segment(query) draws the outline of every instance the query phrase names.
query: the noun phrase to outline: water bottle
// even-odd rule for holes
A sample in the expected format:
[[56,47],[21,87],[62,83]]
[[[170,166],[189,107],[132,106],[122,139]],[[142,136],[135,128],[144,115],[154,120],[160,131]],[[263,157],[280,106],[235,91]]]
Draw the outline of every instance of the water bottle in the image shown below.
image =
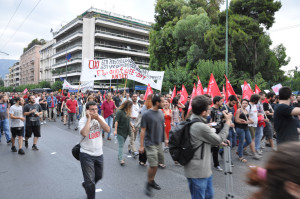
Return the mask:
[[114,143],[117,144],[117,135],[115,135],[114,138]]

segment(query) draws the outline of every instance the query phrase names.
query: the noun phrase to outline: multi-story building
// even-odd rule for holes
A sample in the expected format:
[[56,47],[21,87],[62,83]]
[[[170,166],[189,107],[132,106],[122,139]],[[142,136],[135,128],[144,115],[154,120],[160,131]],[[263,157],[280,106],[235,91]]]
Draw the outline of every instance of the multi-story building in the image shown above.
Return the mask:
[[5,74],[5,77],[3,81],[4,81],[4,87],[9,87],[9,74]]
[[42,47],[41,45],[40,54],[40,69],[39,82],[43,81],[47,81],[52,82],[52,66],[54,62],[53,58],[51,57],[55,54],[55,50],[53,47],[54,43],[55,45],[55,41],[54,39],[45,43]]
[[9,68],[9,86],[16,87],[20,85],[20,67],[19,62],[16,62],[14,65]]
[[[53,72],[52,78],[56,80],[67,77],[67,80],[72,84],[78,84],[80,79],[81,69],[85,58],[92,59],[123,58],[130,57],[137,65],[141,65],[144,67],[148,67],[149,63],[149,55],[148,51],[149,41],[149,32],[151,24],[134,18],[113,13],[93,8],[91,8],[67,24],[53,35],[56,42],[53,47],[56,51],[53,57],[55,59],[55,63],[52,68]],[[66,56],[70,54],[71,58],[67,63]]]
[[38,84],[39,82],[39,78],[40,58],[40,51],[41,45],[35,45],[29,49],[21,55],[20,60],[20,84],[24,85],[25,84]]

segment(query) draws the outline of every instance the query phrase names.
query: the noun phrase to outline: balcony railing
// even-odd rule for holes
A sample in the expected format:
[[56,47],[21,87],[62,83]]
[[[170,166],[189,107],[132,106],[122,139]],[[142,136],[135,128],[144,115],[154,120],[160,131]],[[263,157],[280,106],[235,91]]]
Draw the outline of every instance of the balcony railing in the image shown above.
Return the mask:
[[54,33],[54,37],[55,37],[66,29],[74,24],[78,21],[83,21],[83,19],[81,18],[77,19],[79,18],[77,18],[73,20],[64,26],[63,25],[63,29],[62,27],[58,32]]
[[108,32],[106,31],[96,30],[96,33],[100,33],[109,35],[118,37],[130,39],[140,41],[149,43],[149,40],[139,38],[133,37],[128,36],[114,33]]
[[68,47],[69,48],[65,49],[55,52],[57,53],[53,56],[55,56],[62,53],[62,52],[66,52],[65,53],[69,50],[75,47],[82,47],[82,45],[83,44],[77,43],[73,45]]
[[145,28],[141,26],[138,26],[123,22],[114,20],[113,19],[97,18],[95,19],[97,20],[101,20],[117,24],[122,25],[126,27],[134,28],[146,31],[149,31],[150,30],[150,26],[149,28]]
[[[54,67],[61,64],[66,64],[66,60],[62,61],[61,61],[53,65],[53,67]],[[82,60],[82,57],[73,57],[75,58],[71,58],[70,62],[77,60]]]
[[117,46],[115,46],[103,44],[96,43],[95,46],[105,47],[108,48],[122,50],[133,52],[144,53],[144,54],[148,54],[148,51],[139,50],[128,48]]
[[60,42],[55,43],[54,47],[58,46],[65,42],[65,40],[66,40],[75,35],[79,33],[80,34],[81,33],[82,34],[83,33],[82,30],[77,30],[79,31],[75,31],[75,32],[71,34],[59,41]]

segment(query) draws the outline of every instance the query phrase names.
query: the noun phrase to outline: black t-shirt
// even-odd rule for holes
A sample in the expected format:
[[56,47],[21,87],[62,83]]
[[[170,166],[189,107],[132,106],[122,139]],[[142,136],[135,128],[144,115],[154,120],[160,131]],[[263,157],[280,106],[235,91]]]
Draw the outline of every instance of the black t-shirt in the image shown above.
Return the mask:
[[[43,110],[47,110],[47,104],[40,104],[40,105],[42,109]],[[43,101],[43,99],[39,99],[39,102]],[[44,101],[47,102],[46,98]]]
[[280,104],[276,107],[274,115],[274,126],[277,133],[277,143],[280,144],[291,141],[299,141],[299,135],[297,131],[297,123],[293,116],[291,114],[292,110],[296,107],[289,106],[285,104]]
[[226,104],[223,106],[222,105],[221,111],[223,112],[225,110],[229,111],[228,112],[228,113],[232,113],[232,123],[234,123],[234,115],[235,111],[234,107],[231,107]]
[[[26,126],[40,126],[40,123],[39,116],[35,115],[37,114],[32,113],[26,116]],[[24,108],[24,112],[23,110],[24,114],[25,112],[29,112],[33,110],[34,109],[36,109],[37,112],[41,112],[42,110],[41,106],[38,104],[26,104]]]
[[216,129],[216,133],[219,133],[223,127],[224,126],[222,121],[223,117],[223,112],[222,114],[221,109],[217,109],[213,107],[211,107],[211,115],[210,113],[211,118],[211,122],[216,122],[217,124],[218,125],[212,127]]
[[300,107],[300,101],[296,102],[298,103],[294,103],[294,107]]
[[120,105],[121,99],[117,96],[116,95],[113,99],[113,100],[115,103],[116,107],[119,107]]
[[15,98],[11,98],[13,99],[10,99],[9,104],[10,102],[10,106],[13,106],[16,102]]
[[140,106],[144,105],[145,101],[146,100],[140,100],[142,99],[138,100],[138,102]]
[[[273,113],[273,111],[272,106],[268,103],[263,103],[263,107],[264,111],[270,111],[268,112]],[[273,122],[273,116],[271,115],[267,115],[267,118],[271,121],[269,122]]]
[[188,110],[189,106],[189,102],[186,102],[184,106],[186,107],[182,109],[184,112],[184,119],[186,117]]

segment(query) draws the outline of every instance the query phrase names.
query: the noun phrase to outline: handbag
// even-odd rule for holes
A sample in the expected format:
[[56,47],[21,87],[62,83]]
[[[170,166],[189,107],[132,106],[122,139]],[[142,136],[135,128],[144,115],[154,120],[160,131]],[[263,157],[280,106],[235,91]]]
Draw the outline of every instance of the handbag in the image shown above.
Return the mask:
[[79,162],[80,158],[79,160],[80,148],[81,148],[80,144],[81,142],[84,138],[82,140],[72,148],[72,154],[76,160],[77,159]]

